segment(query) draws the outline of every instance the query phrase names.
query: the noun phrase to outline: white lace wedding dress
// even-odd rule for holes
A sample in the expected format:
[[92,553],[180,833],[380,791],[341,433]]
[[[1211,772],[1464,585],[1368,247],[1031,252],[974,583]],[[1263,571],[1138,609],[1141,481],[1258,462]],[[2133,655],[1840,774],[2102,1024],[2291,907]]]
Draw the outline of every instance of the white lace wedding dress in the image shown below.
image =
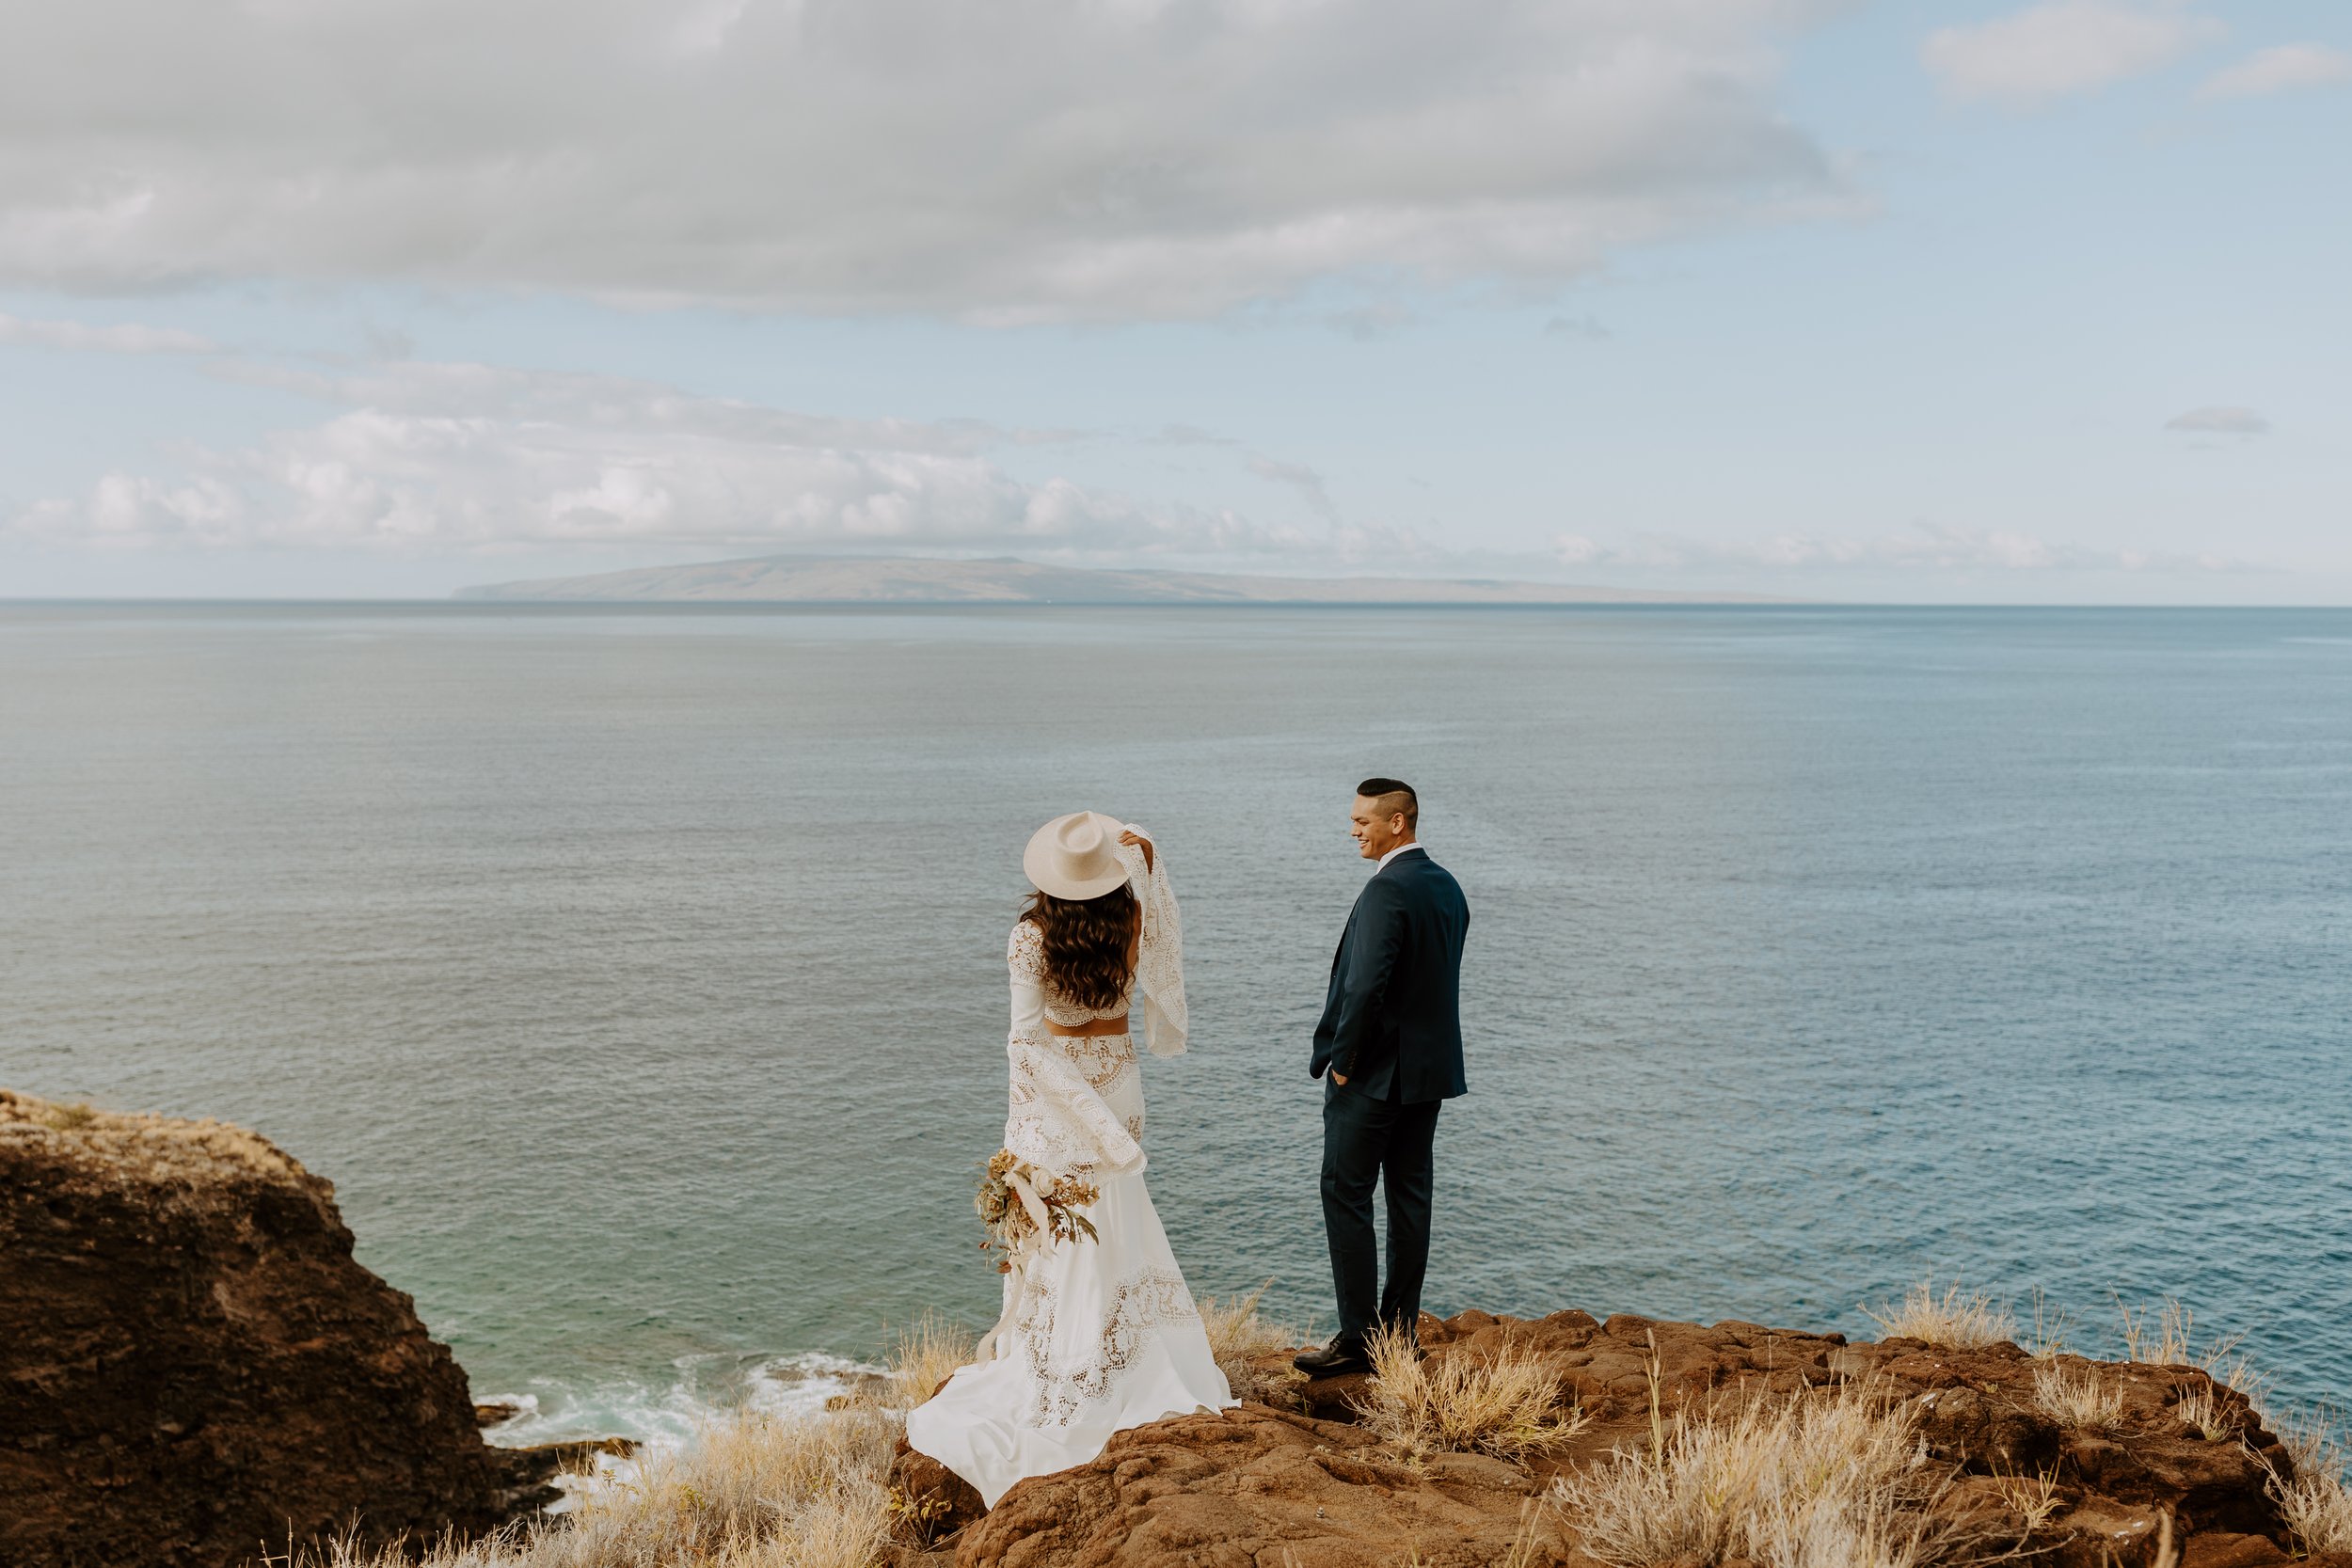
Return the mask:
[[1075,1174],[1100,1189],[1101,1198],[1088,1212],[1100,1237],[1043,1244],[1005,1276],[1004,1315],[969,1365],[907,1418],[907,1441],[971,1482],[991,1508],[1015,1481],[1084,1464],[1098,1455],[1114,1433],[1168,1417],[1235,1404],[1145,1187],[1143,1096],[1133,1035],[1057,1037],[1045,1028],[1046,1019],[1070,1026],[1143,1007],[1146,1041],[1154,1054],[1176,1055],[1186,1046],[1180,928],[1162,855],[1147,873],[1139,849],[1121,847],[1145,915],[1136,974],[1120,1005],[1096,1011],[1071,1004],[1045,985],[1040,932],[1027,922],[1015,925],[1007,952],[1011,982],[1010,1100],[1004,1146],[1048,1175]]

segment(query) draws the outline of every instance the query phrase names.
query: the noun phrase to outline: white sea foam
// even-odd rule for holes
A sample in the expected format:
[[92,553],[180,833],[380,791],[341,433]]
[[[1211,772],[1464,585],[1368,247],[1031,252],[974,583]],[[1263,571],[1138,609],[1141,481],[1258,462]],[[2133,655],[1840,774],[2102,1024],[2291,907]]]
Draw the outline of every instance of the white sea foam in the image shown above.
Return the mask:
[[[516,1404],[519,1414],[485,1433],[498,1446],[519,1448],[614,1437],[632,1439],[641,1456],[681,1450],[714,1421],[749,1414],[782,1419],[821,1414],[832,1398],[854,1392],[863,1383],[884,1374],[885,1368],[821,1352],[805,1352],[787,1355],[759,1356],[690,1355],[674,1362],[677,1376],[660,1386],[633,1381],[583,1384],[557,1377],[534,1378],[524,1391],[481,1394],[477,1402]],[[566,1496],[548,1512],[565,1513],[582,1497],[634,1479],[640,1469],[639,1459],[599,1454],[593,1471],[561,1480]]]
[[784,1355],[743,1357],[695,1355],[675,1360],[676,1376],[659,1386],[635,1380],[584,1383],[555,1376],[532,1379],[523,1391],[481,1394],[478,1402],[514,1403],[520,1413],[485,1433],[500,1446],[521,1447],[620,1436],[648,1447],[680,1447],[713,1419],[746,1412],[780,1418],[821,1411],[829,1399],[854,1391],[863,1381],[884,1374],[884,1368],[820,1351]]

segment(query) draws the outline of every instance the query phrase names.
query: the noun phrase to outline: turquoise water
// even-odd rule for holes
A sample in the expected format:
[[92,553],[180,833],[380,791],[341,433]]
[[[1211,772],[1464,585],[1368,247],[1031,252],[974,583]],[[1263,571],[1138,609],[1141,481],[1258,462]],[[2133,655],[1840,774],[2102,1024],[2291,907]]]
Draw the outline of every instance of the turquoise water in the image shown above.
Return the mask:
[[1078,806],[1123,814],[1159,833],[1186,909],[1196,1052],[1149,1068],[1153,1194],[1195,1286],[1328,1317],[1307,1048],[1332,942],[1361,875],[1343,821],[1355,779],[1392,771],[1422,788],[1425,840],[1472,900],[1466,1010],[1472,1093],[1443,1118],[1433,1307],[1618,1310],[1867,1330],[1861,1311],[1928,1271],[2073,1307],[2084,1349],[2112,1339],[2114,1303],[2177,1294],[2212,1328],[2237,1330],[2291,1398],[2352,1398],[2352,612],[1860,610],[574,611],[493,607],[134,607],[0,606],[0,1085],[253,1125],[335,1180],[365,1261],[409,1292],[484,1391],[535,1394],[532,1432],[673,1428],[713,1402],[812,1397],[926,1307],[993,1316],[968,1194],[1002,1123],[1003,941],[1031,827]]

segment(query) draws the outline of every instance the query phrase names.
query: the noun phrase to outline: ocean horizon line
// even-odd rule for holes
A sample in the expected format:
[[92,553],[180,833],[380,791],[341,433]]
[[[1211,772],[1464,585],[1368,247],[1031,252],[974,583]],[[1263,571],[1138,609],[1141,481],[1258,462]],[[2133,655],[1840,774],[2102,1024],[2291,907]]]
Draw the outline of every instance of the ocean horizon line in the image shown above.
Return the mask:
[[2097,602],[1784,599],[1542,601],[1535,602],[1385,599],[1243,599],[1210,601],[1144,601],[1122,599],[739,599],[728,600],[512,599],[439,596],[253,595],[0,595],[0,610],[75,609],[359,609],[444,611],[473,617],[580,614],[744,615],[817,611],[850,612],[1021,611],[1045,610],[1108,610],[1158,612],[1300,610],[1439,610],[1453,612],[1808,613],[1915,611],[1945,613],[2027,612],[2047,613],[2352,613],[2352,605],[2332,603]]

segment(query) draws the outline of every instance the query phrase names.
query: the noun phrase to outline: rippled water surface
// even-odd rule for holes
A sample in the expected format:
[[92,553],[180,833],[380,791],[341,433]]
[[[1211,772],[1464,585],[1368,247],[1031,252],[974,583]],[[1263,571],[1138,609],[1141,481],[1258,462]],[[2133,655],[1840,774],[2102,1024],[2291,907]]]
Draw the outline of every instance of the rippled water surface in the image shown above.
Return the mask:
[[1442,1119],[1434,1308],[1627,1310],[1867,1331],[1860,1311],[1930,1270],[2073,1307],[2085,1349],[2112,1336],[2113,1303],[2178,1294],[2205,1326],[2236,1329],[2294,1398],[2352,1395],[2352,612],[1044,610],[591,613],[475,607],[14,607],[0,626],[0,1085],[253,1125],[335,1180],[365,1261],[407,1291],[485,1391],[535,1392],[545,1430],[675,1424],[713,1401],[812,1397],[925,1307],[993,1316],[968,1194],[1002,1119],[1003,946],[1033,825],[1083,805],[1139,819],[1162,837],[1186,912],[1196,1051],[1149,1068],[1153,1194],[1197,1289],[1225,1293],[1272,1279],[1275,1306],[1328,1316],[1308,1042],[1332,943],[1361,876],[1343,819],[1357,777],[1393,771],[1422,787],[1425,840],[1472,902],[1466,1009],[1472,1092]]

